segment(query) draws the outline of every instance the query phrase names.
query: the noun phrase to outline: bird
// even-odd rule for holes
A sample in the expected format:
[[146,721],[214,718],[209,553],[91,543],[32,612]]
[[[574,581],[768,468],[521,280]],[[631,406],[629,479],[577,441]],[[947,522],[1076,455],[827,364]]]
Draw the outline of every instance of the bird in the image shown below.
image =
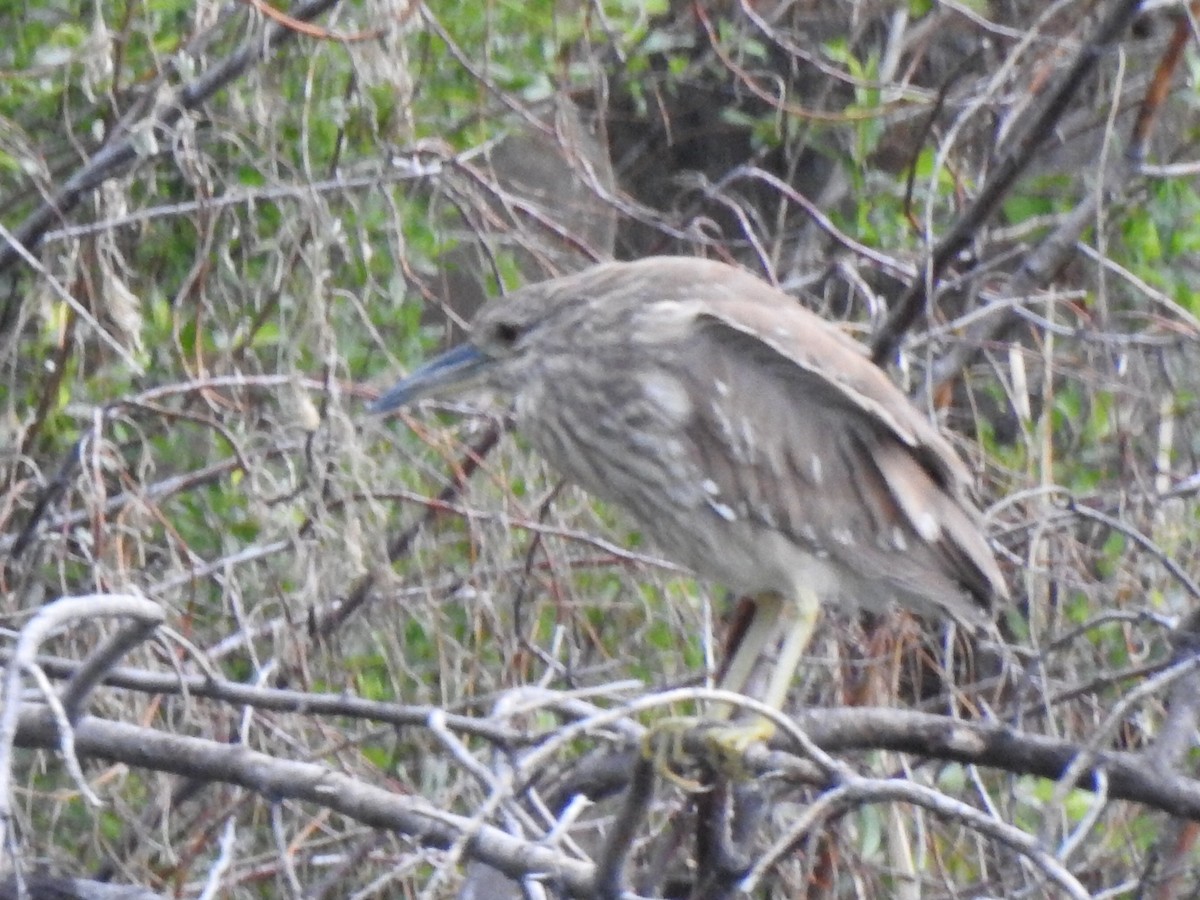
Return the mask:
[[[753,601],[753,613],[717,684],[781,711],[824,604],[878,611],[900,606],[923,616],[947,617],[975,629],[985,626],[1009,592],[971,496],[972,473],[938,429],[869,357],[863,345],[770,283],[734,265],[687,256],[657,256],[630,262],[604,262],[565,276],[535,283],[488,302],[472,320],[467,340],[415,369],[371,403],[370,412],[385,413],[426,398],[443,398],[483,386],[508,403],[514,426],[553,468],[597,497],[624,509],[666,558]],[[774,729],[767,723],[752,736],[766,739]]]

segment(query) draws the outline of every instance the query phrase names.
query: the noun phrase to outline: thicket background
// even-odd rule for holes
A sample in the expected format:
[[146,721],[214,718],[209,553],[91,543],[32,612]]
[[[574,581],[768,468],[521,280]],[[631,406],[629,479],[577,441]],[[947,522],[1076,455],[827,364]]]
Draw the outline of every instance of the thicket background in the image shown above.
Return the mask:
[[[1000,622],[1026,673],[999,684],[993,668],[950,665],[936,623],[827,615],[794,694],[799,724],[846,769],[786,741],[747,764],[770,772],[771,810],[746,848],[760,897],[1182,896],[1197,890],[1200,781],[1194,778],[1200,464],[1200,215],[1196,20],[1181,3],[914,2],[306,2],[292,8],[170,0],[76,3],[29,1],[0,6],[0,652],[13,659],[19,633],[54,624],[3,702],[20,717],[0,729],[1,868],[130,883],[173,897],[522,896],[473,857],[525,874],[528,896],[593,895],[591,864],[619,820],[632,832],[622,887],[647,896],[726,896],[739,881],[727,871],[696,887],[696,824],[720,820],[715,804],[660,784],[648,808],[621,807],[641,727],[695,703],[657,704],[656,691],[696,684],[719,653],[733,599],[657,561],[652,538],[559,480],[500,428],[495,407],[427,407],[385,422],[362,414],[374,391],[455,337],[483,297],[597,260],[679,252],[734,261],[770,279],[871,345],[899,382],[944,425],[973,468],[1015,601]],[[79,773],[44,704],[50,683],[67,688]],[[97,650],[105,685],[76,673]],[[46,606],[61,596],[95,596],[74,608]]]

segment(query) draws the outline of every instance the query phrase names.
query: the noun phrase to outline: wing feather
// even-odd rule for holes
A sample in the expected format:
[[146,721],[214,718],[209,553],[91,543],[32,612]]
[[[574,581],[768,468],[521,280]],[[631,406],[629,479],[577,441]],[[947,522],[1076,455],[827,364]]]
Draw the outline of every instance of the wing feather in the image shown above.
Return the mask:
[[680,372],[693,396],[710,398],[696,405],[689,431],[698,467],[711,477],[715,502],[732,503],[733,512],[781,532],[805,550],[829,556],[855,577],[866,571],[879,576],[857,586],[885,602],[899,593],[911,601],[932,602],[971,619],[1008,591],[978,525],[978,513],[968,497],[969,473],[948,443],[867,357],[862,346],[759,280],[746,275],[735,288],[696,308]]

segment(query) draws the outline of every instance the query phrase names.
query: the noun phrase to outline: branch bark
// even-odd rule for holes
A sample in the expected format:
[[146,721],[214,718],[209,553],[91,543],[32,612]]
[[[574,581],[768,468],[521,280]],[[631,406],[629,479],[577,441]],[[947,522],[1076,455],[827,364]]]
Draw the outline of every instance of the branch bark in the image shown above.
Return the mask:
[[[530,873],[542,873],[543,879],[575,897],[591,897],[594,867],[546,847],[514,837],[501,830],[437,808],[422,799],[379,788],[318,764],[278,759],[242,746],[177,735],[87,716],[75,726],[75,750],[81,756],[100,758],[146,769],[240,786],[276,801],[287,799],[303,801],[336,811],[369,826],[406,834],[428,846],[445,848],[469,834],[469,853],[514,879]],[[59,738],[55,720],[46,708],[30,706],[21,712],[18,746],[48,748],[57,746]]]

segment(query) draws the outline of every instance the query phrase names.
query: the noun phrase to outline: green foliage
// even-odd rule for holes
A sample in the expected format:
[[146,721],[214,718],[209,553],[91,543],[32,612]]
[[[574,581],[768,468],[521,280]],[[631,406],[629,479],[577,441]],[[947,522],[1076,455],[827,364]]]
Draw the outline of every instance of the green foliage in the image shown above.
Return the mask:
[[[1047,779],[1020,779],[1018,791],[1029,804],[1028,811],[1031,817],[1024,823],[1024,827],[1036,832],[1038,819],[1043,809],[1056,794],[1058,787],[1055,782]],[[1071,789],[1066,795],[1064,805],[1055,808],[1062,810],[1065,814],[1068,825],[1076,825],[1088,815],[1095,803],[1095,796],[1092,792],[1079,789]]]
[[121,816],[111,811],[101,811],[99,818],[100,831],[106,841],[115,842],[120,841],[125,833],[126,824]]
[[1117,531],[1112,531],[1108,535],[1100,552],[1097,567],[1099,574],[1104,578],[1111,578],[1118,572],[1126,556],[1128,548],[1126,536]]
[[[391,670],[391,663],[385,656],[378,654],[349,656],[345,661],[346,671],[357,695],[370,700],[387,701],[396,700],[394,674]],[[429,645],[424,633],[415,623],[406,633],[406,647],[413,649],[415,653],[429,653]]]
[[1066,620],[1074,625],[1081,625],[1090,619],[1092,615],[1092,606],[1090,598],[1082,592],[1072,592],[1062,605],[1062,611]]
[[1127,245],[1138,261],[1143,264],[1158,262],[1163,258],[1163,244],[1156,224],[1149,216],[1135,216],[1128,217],[1124,224],[1123,232]]
[[367,744],[361,747],[361,752],[364,758],[382,772],[390,772],[395,770],[397,762],[396,754],[393,748]]
[[671,623],[664,619],[656,619],[650,623],[647,633],[647,641],[651,647],[664,651],[671,651],[675,649],[678,640]]

